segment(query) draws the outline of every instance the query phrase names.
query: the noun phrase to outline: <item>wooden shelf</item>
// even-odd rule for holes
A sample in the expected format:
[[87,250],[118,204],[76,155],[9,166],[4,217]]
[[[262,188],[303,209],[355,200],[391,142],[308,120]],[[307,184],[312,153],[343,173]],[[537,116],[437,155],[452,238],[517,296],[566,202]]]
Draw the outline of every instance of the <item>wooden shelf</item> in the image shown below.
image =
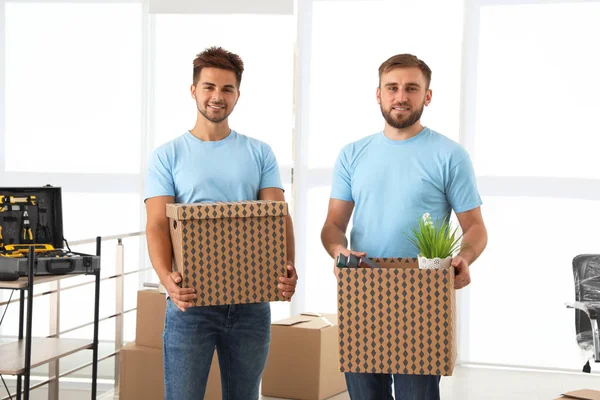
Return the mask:
[[[32,369],[41,365],[84,349],[92,349],[93,343],[88,340],[72,339],[50,338],[32,338],[31,355],[31,367]],[[16,375],[24,373],[25,355],[25,340],[18,341],[4,344],[0,344],[0,374]]]
[[[52,282],[63,279],[76,276],[84,276],[84,273],[79,273],[75,274],[54,275],[46,276],[34,276],[34,284],[41,284],[45,283]],[[28,282],[28,277],[21,277],[15,281],[0,281],[0,289],[20,289],[27,288]]]

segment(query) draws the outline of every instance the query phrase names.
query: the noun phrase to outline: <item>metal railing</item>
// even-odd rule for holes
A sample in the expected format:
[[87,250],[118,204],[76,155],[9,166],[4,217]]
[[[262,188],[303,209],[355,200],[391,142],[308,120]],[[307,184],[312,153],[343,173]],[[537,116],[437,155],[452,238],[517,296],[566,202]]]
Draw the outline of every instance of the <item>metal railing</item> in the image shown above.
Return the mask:
[[[97,359],[99,363],[114,356],[114,385],[117,390],[119,383],[119,354],[124,342],[124,315],[137,309],[135,307],[127,310],[124,309],[125,286],[124,281],[126,276],[151,270],[152,268],[141,268],[125,272],[125,264],[123,239],[127,238],[144,236],[146,232],[135,232],[117,235],[101,237],[102,244],[117,240],[116,248],[115,273],[100,279],[101,282],[115,279],[115,312],[109,315],[100,317],[98,323],[115,318],[114,351]],[[95,280],[62,287],[60,280],[50,283],[51,289],[34,295],[33,298],[50,296],[50,309],[49,318],[50,324],[48,337],[52,338],[93,325],[93,321],[63,330],[60,329],[60,298],[62,292],[85,286],[94,284]],[[63,373],[59,371],[60,359],[48,362],[49,366],[48,378],[31,386],[31,391],[48,384],[48,400],[59,400],[59,378],[65,377],[92,365],[91,361]],[[69,242],[70,247],[92,244],[96,243],[96,238]],[[0,302],[0,306],[7,306],[12,303],[16,303],[20,299],[13,299],[5,302]],[[140,259],[142,260],[145,253],[140,250]],[[10,400],[10,394],[0,400]]]

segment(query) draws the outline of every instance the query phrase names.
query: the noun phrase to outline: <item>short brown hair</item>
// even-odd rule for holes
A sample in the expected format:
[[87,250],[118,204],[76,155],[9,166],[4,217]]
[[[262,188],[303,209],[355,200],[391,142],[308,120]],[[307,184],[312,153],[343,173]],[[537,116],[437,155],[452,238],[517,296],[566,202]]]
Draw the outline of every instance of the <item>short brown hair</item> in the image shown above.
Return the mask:
[[391,57],[383,63],[381,65],[379,68],[379,78],[380,82],[383,74],[397,68],[408,68],[415,67],[420,69],[425,77],[427,86],[428,89],[431,81],[432,72],[426,63],[415,56],[411,54],[399,54]]
[[244,69],[244,65],[242,60],[239,56],[220,47],[210,47],[197,55],[193,62],[193,84],[196,85],[199,79],[201,70],[206,67],[216,68],[233,71],[236,76],[238,89],[241,83],[242,74]]

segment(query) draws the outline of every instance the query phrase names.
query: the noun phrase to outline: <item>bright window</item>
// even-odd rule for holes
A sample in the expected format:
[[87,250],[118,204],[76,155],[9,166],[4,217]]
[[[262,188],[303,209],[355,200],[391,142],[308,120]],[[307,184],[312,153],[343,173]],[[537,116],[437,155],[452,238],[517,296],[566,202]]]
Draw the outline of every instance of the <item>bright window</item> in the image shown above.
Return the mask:
[[121,4],[23,3],[7,2],[6,7],[6,137],[5,155],[7,171],[82,173],[140,173],[141,108],[141,64],[142,4]]
[[[575,340],[574,312],[565,308],[564,303],[575,299],[572,260],[577,254],[597,252],[596,221],[600,220],[599,203],[579,179],[600,179],[595,160],[600,140],[596,133],[600,127],[596,111],[600,106],[596,93],[600,90],[600,57],[595,50],[600,44],[600,2],[570,2],[547,4],[535,4],[500,6],[480,6],[478,31],[478,49],[467,49],[468,54],[476,54],[477,76],[476,113],[470,117],[476,122],[473,157],[476,171],[485,188],[482,192],[484,216],[489,234],[488,247],[472,269],[472,283],[462,310],[469,323],[462,327],[469,334],[459,358],[470,362],[580,369],[583,362]],[[524,197],[519,191],[523,187],[521,178],[530,183],[530,193],[537,187],[544,187],[543,197]]]
[[[470,324],[469,361],[515,365],[534,365],[554,368],[581,367],[575,337],[574,312],[565,308],[564,303],[575,299],[572,260],[576,254],[597,252],[597,236],[594,221],[600,220],[600,204],[596,201],[550,198],[498,197],[484,196],[485,218],[489,234],[489,245],[471,270],[470,298],[467,307]],[[495,347],[489,343],[499,343]]]
[[600,108],[600,99],[597,95],[600,90],[600,52],[592,50],[600,47],[600,3],[582,2],[554,4],[507,6],[489,6],[481,8],[478,69],[475,161],[477,173],[484,176],[550,177],[599,179],[600,175],[597,160],[597,150],[600,146],[599,122],[596,111]]

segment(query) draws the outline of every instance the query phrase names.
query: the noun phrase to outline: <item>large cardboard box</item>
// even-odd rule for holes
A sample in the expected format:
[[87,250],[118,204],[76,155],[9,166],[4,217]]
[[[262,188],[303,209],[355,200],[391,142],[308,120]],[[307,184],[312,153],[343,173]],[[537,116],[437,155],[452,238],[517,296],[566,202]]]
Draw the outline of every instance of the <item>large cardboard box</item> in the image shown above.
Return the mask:
[[[120,350],[120,361],[119,400],[160,400],[164,399],[164,383],[163,360],[162,350],[146,347],[139,346],[134,343],[129,343]],[[211,369],[209,375],[204,400],[221,400],[221,390],[220,373],[216,351],[212,361]]]
[[174,254],[175,269],[182,274],[182,286],[195,288],[198,295],[194,302],[197,306],[253,303],[285,300],[277,288],[277,278],[286,274],[286,216],[288,212],[286,202],[264,201],[225,203],[169,204],[166,211],[170,221],[170,230]]
[[425,375],[452,375],[457,356],[456,319],[456,305],[454,283],[454,269],[418,269],[416,259],[389,259],[373,259],[383,268],[340,268],[338,285],[339,351],[340,370],[346,372],[391,373]]
[[322,400],[347,390],[344,374],[338,371],[337,336],[337,316],[333,314],[324,314],[312,313],[308,315],[301,315],[272,323],[271,332],[271,343],[267,363],[263,373],[261,395],[282,398],[306,400]]
[[138,291],[137,300],[136,331],[136,336],[135,341],[137,345],[147,347],[158,349],[162,350],[163,346],[162,336],[164,328],[165,315],[166,311],[166,297],[164,293],[161,293],[157,290],[148,289]]

